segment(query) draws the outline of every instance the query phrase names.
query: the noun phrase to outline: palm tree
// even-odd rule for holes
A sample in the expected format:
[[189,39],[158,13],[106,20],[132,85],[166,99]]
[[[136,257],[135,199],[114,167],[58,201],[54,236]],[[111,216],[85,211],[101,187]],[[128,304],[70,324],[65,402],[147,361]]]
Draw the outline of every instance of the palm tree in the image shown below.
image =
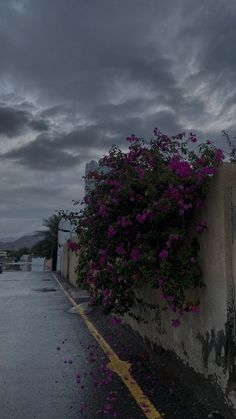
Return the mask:
[[48,258],[52,258],[52,270],[56,270],[57,257],[58,237],[58,226],[61,219],[61,215],[55,214],[46,219],[43,220],[43,226],[48,229],[38,232],[45,237],[32,247],[32,253],[36,255]]

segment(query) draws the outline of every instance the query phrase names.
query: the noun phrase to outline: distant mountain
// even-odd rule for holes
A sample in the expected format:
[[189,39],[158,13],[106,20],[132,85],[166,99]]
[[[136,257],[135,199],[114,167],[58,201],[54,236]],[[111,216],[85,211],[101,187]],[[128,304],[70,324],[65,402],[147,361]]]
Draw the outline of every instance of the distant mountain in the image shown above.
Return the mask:
[[1,237],[0,240],[0,242],[11,242],[16,240],[18,238],[14,237]]
[[30,234],[24,235],[21,237],[13,241],[4,241],[0,240],[0,249],[3,250],[18,250],[24,247],[30,248],[38,242],[43,239],[43,235],[39,233],[32,233],[34,234]]

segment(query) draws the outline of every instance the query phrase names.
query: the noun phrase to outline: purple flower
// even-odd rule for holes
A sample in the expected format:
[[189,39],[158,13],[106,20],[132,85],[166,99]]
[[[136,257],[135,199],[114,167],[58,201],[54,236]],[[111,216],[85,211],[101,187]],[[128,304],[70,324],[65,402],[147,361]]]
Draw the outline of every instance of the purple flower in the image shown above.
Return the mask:
[[182,306],[179,310],[179,314],[181,318],[184,314],[184,309]]
[[145,176],[145,172],[143,168],[139,167],[136,167],[135,170],[139,176],[142,181],[144,177]]
[[202,180],[209,175],[214,175],[216,172],[216,168],[214,167],[210,167],[206,166],[201,168],[197,171],[196,175],[197,179]]
[[184,179],[190,177],[192,173],[192,169],[190,165],[187,161],[181,161],[179,156],[176,156],[171,159],[169,163],[169,168],[173,170],[181,179]]
[[145,222],[146,218],[146,217],[143,213],[139,213],[138,215],[137,213],[136,220],[140,223],[141,223]]
[[101,266],[104,266],[106,259],[104,255],[100,255],[99,258],[99,262]]
[[125,249],[124,249],[123,245],[119,245],[121,246],[118,246],[115,250],[116,253],[120,255],[124,254],[125,253]]
[[109,298],[111,294],[110,290],[107,288],[102,291],[102,292],[104,300],[105,304]]
[[114,326],[120,325],[121,324],[121,320],[118,318],[114,316],[112,317],[111,318],[111,324]]
[[108,231],[108,237],[110,238],[115,236],[116,232],[116,231],[113,226],[109,226]]
[[193,313],[199,313],[199,307],[197,306],[191,306],[190,311]]
[[168,251],[164,249],[165,250],[163,250],[159,253],[159,257],[163,260],[167,259],[168,255]]
[[68,240],[66,247],[70,249],[73,252],[77,252],[79,251],[81,247],[75,242],[71,240]]
[[130,142],[130,143],[135,141],[136,139],[135,135],[133,133],[132,135],[127,137],[127,141]]
[[89,202],[89,198],[86,194],[86,196],[84,196],[83,200],[85,204],[88,204]]
[[139,223],[144,223],[148,217],[149,217],[151,213],[150,210],[145,210],[141,213],[137,214],[136,219]]
[[115,206],[118,206],[119,204],[119,199],[115,197],[111,199],[113,200],[112,201]]
[[129,226],[132,226],[133,223],[126,217],[121,217],[121,219],[117,221],[117,225],[118,224],[123,228],[125,228]]
[[140,253],[138,249],[137,248],[133,248],[131,251],[130,255],[132,260],[134,261],[138,261],[140,258]]
[[207,225],[206,221],[204,221],[200,222],[196,227],[196,230],[199,234],[203,232],[207,227]]
[[223,151],[221,149],[217,149],[216,152],[215,156],[215,160],[220,162],[224,160],[225,157]]
[[180,320],[178,319],[174,320],[172,320],[172,326],[176,328],[178,328],[180,325]]
[[169,296],[168,297],[167,295],[166,300],[171,303],[174,301],[174,297],[171,295]]
[[106,205],[100,205],[98,212],[98,214],[102,216],[104,218],[108,216],[108,212],[106,207],[104,206]]
[[191,141],[191,142],[195,143],[197,140],[196,134],[193,134],[191,131],[189,137],[189,138]]

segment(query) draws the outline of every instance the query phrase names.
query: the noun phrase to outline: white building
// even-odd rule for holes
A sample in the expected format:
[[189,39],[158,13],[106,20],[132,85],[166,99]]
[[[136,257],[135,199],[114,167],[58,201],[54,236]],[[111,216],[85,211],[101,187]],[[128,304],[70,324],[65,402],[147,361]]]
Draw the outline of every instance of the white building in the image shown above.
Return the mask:
[[[91,162],[86,163],[85,170],[85,176],[87,176],[89,172],[99,171],[99,167],[97,161],[93,160],[89,161]],[[85,194],[89,193],[89,192],[95,188],[95,183],[94,179],[85,179]]]
[[72,237],[74,229],[74,227],[69,220],[62,218],[59,223],[58,226],[58,241],[57,262],[57,266],[56,270],[61,273],[63,272],[63,261],[64,257],[63,248],[64,244]]
[[0,258],[6,258],[8,256],[8,252],[6,251],[0,250]]

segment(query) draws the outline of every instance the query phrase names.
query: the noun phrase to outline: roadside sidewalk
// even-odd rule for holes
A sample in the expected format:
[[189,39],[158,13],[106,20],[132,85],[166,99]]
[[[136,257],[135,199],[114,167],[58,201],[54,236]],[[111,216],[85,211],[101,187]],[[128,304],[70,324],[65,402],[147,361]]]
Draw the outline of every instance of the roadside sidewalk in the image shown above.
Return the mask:
[[131,372],[132,376],[142,389],[144,393],[158,410],[163,413],[163,418],[170,419],[182,419],[233,418],[229,412],[219,414],[218,400],[214,399],[216,403],[212,403],[206,395],[205,399],[198,397],[180,382],[171,364],[166,353],[158,353],[154,350],[138,336],[132,330],[129,326],[121,323],[111,316],[104,316],[101,309],[88,307],[88,295],[86,291],[81,289],[77,289],[70,283],[59,275],[56,274],[58,280],[66,291],[81,308],[86,311],[86,314],[99,333],[108,343],[121,360],[127,361],[131,366]]

